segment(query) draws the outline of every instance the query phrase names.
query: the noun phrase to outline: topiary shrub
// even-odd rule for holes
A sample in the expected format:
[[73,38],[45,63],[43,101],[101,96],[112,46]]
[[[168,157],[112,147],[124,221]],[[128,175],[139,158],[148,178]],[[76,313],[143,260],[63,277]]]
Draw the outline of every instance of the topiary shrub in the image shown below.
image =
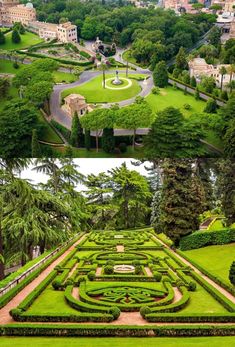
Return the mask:
[[151,313],[151,309],[147,306],[142,306],[140,310],[140,314],[144,319],[146,315],[150,313]]
[[104,273],[107,274],[113,274],[114,271],[113,266],[109,265],[106,265],[104,268]]
[[62,290],[63,289],[63,285],[62,285],[61,281],[57,280],[54,280],[52,283],[53,288],[56,290]]
[[80,276],[76,279],[78,280],[76,281],[78,286],[79,286],[81,282],[86,281],[86,280],[85,276]]
[[109,313],[113,315],[114,319],[117,319],[120,315],[121,312],[120,309],[116,306],[112,307],[111,307],[109,311]]
[[160,272],[156,271],[154,271],[153,274],[154,279],[158,282],[160,282],[162,278],[162,274]]
[[235,285],[235,261],[233,261],[233,263],[231,265],[229,273],[229,279],[231,283],[231,284]]
[[137,274],[137,275],[142,273],[142,267],[140,265],[136,265],[138,266],[135,266],[135,274]]
[[195,282],[193,281],[191,281],[188,285],[188,290],[193,292],[194,291],[196,290],[196,286],[197,287]]
[[186,110],[190,110],[191,109],[191,105],[186,103],[186,104],[183,105],[184,109]]
[[87,278],[91,281],[93,281],[95,279],[96,275],[95,276],[95,271],[90,271],[87,276],[89,277]]

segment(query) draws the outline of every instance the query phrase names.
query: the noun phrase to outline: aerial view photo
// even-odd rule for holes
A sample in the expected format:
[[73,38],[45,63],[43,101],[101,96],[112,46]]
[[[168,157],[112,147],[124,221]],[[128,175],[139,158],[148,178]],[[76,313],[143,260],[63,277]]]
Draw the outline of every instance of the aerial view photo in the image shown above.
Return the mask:
[[78,347],[235,347],[235,0],[0,0],[0,347]]
[[235,149],[234,137],[235,131],[235,32],[234,1],[228,0],[182,0],[153,0],[149,1],[99,0],[80,1],[76,0],[35,0],[31,2],[14,0],[0,0],[0,156],[5,157],[41,157],[119,158],[188,157],[234,157]]

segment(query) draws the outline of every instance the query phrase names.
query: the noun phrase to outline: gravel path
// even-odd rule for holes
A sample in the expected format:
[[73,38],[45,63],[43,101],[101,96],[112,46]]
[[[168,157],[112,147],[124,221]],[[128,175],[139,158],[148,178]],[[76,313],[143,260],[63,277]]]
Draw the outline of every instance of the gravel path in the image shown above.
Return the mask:
[[29,293],[33,291],[53,270],[55,266],[59,264],[75,247],[78,244],[87,236],[85,235],[84,235],[77,241],[58,258],[43,271],[40,275],[24,288],[6,305],[1,309],[0,310],[0,324],[7,324],[16,322],[12,319],[12,318],[9,313],[10,310],[17,307],[26,297]]

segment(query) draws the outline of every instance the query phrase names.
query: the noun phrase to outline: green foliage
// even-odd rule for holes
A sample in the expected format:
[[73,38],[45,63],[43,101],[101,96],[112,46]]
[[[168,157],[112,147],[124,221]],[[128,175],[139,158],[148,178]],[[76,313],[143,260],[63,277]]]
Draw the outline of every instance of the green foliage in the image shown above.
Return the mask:
[[216,113],[217,111],[217,104],[215,99],[208,99],[207,103],[206,104],[206,108],[205,106],[204,112],[209,113]]
[[231,265],[229,272],[229,279],[232,285],[235,285],[235,260]]
[[234,158],[235,156],[235,120],[231,120],[229,123],[229,127],[228,127],[224,137],[225,146],[224,148],[224,152],[226,156],[226,157],[230,158]]
[[235,229],[222,229],[224,230],[212,231],[197,231],[190,235],[185,237],[180,240],[180,249],[184,251],[186,250],[195,249],[212,245],[229,244],[227,243],[235,242]]
[[113,274],[114,270],[112,265],[106,265],[104,268],[104,273],[110,275],[108,274]]
[[115,148],[115,141],[114,132],[113,128],[105,128],[103,129],[102,140],[102,149],[107,153],[113,153],[113,152]]
[[84,138],[83,129],[78,115],[76,111],[74,115],[73,115],[71,131],[70,140],[70,144],[74,147],[82,147],[84,143]]
[[84,134],[85,139],[84,140],[85,144],[85,148],[89,151],[91,147],[91,139],[90,130],[86,129],[85,130],[85,136]]
[[5,44],[5,40],[6,42],[5,37],[5,36],[3,32],[0,30],[0,45]]
[[185,49],[182,47],[181,46],[176,56],[175,67],[180,70],[183,71],[181,70],[186,70],[188,67],[188,65],[186,57]]
[[163,88],[164,87],[168,85],[168,75],[167,66],[165,62],[164,61],[160,61],[156,66],[153,72],[153,79],[155,86]]
[[12,42],[16,44],[17,44],[21,42],[21,38],[19,33],[17,29],[14,28],[12,32]]
[[41,157],[42,154],[41,153],[40,145],[38,141],[37,129],[33,129],[32,136],[32,143],[31,154],[32,158],[37,158]]

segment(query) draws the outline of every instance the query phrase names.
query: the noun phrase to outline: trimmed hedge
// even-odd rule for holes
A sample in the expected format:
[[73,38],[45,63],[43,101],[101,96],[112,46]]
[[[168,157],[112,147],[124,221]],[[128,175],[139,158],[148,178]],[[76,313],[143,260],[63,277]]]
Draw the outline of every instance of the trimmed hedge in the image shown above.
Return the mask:
[[216,231],[198,231],[188,236],[183,237],[180,241],[180,250],[184,251],[188,250],[195,249],[211,245],[221,245],[230,243],[235,242],[235,229],[233,228],[227,228],[229,229],[224,229]]
[[[219,323],[234,323],[235,321],[235,314],[221,314],[217,313],[211,314],[200,314],[196,313],[186,314],[179,314],[179,313],[172,315],[172,313],[162,313],[160,314],[150,315],[151,318],[147,320],[151,322],[156,322],[185,323],[198,323],[202,322]],[[146,314],[148,318],[148,313],[146,313]]]
[[3,336],[65,336],[69,337],[76,336],[97,336],[104,337],[108,336],[131,337],[137,337],[160,336],[164,337],[195,336],[235,336],[235,330],[234,326],[226,325],[217,326],[205,325],[193,325],[195,326],[186,325],[166,327],[162,326],[132,326],[124,327],[126,326],[90,325],[64,325],[48,324],[50,325],[42,324],[44,325],[25,324],[17,325],[11,324],[11,325],[0,326],[0,335]]

